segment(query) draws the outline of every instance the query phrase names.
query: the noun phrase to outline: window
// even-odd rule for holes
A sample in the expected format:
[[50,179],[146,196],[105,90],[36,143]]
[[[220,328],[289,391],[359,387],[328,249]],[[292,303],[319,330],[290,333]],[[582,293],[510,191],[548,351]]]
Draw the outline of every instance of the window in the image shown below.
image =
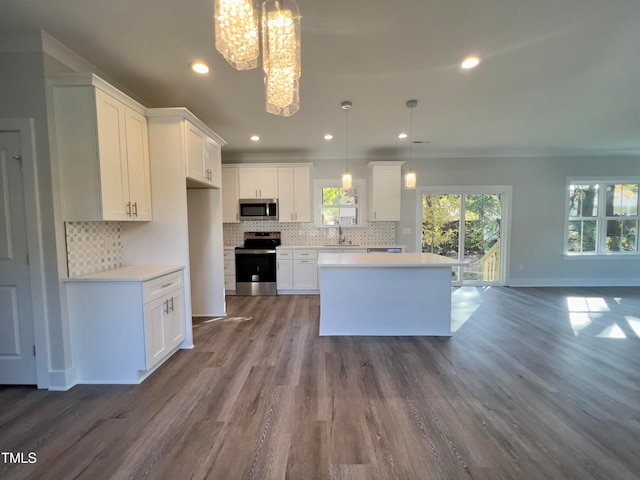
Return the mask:
[[620,181],[570,181],[568,187],[567,254],[638,254],[638,241],[637,234],[640,220],[639,211],[639,179]]
[[315,186],[315,203],[317,215],[315,223],[319,226],[358,226],[363,224],[364,220],[363,216],[364,212],[363,202],[364,194],[364,181],[354,179],[352,188],[347,191],[343,190],[339,180],[317,180],[314,182]]

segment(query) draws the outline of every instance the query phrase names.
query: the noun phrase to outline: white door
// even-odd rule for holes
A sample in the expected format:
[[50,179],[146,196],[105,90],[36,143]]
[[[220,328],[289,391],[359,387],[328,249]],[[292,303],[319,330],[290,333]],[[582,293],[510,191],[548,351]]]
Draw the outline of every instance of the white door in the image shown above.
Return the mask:
[[36,366],[34,346],[34,333],[29,273],[24,192],[20,146],[20,134],[16,132],[0,132],[0,384],[36,384]]
[[507,268],[506,241],[508,234],[508,224],[511,190],[509,186],[465,186],[463,187],[444,187],[420,188],[418,198],[418,227],[417,232],[419,236],[418,251],[434,253],[465,262],[465,267],[452,267],[452,285],[479,285],[504,284]]

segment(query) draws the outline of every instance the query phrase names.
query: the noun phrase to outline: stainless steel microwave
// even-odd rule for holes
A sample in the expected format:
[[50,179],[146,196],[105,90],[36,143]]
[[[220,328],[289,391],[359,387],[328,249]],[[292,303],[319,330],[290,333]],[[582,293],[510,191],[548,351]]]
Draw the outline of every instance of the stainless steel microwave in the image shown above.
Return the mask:
[[278,220],[279,211],[278,204],[278,199],[239,199],[239,220]]

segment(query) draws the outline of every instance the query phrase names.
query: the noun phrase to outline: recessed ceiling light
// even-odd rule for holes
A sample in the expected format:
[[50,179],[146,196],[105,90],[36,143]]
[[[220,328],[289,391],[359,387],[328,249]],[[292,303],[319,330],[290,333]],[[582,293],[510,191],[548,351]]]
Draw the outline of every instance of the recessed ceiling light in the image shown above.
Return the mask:
[[251,141],[256,142],[260,141],[260,137],[257,135],[252,135],[250,138]]
[[333,135],[329,133],[325,134],[323,138],[326,140],[331,140],[333,139]]
[[404,132],[400,132],[402,133],[398,134],[398,138],[401,139],[406,139],[408,136],[408,134]]
[[194,62],[191,67],[194,72],[201,74],[205,74],[209,72],[209,68],[205,63],[201,62]]
[[475,67],[480,63],[480,59],[478,57],[474,56],[469,56],[463,60],[460,66],[464,69],[471,69]]

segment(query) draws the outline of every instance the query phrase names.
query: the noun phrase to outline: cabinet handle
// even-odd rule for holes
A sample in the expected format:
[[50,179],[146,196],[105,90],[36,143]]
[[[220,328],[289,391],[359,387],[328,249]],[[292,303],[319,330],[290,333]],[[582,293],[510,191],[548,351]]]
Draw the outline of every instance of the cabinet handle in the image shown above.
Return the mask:
[[174,310],[174,297],[172,297],[170,298],[171,308],[172,313]]
[[133,202],[133,214],[136,218],[138,216],[138,212],[137,203],[136,201],[134,204]]
[[161,286],[162,289],[166,288],[174,284],[172,283],[174,282],[168,282],[170,283],[166,283]]
[[239,219],[239,215],[237,212],[235,216],[236,218],[237,221]]
[[129,218],[131,215],[131,202],[128,202],[126,205],[126,214]]
[[295,214],[295,220],[297,220],[297,211]]
[[377,217],[377,212],[374,212],[374,221]]
[[163,301],[164,311],[164,313],[167,314],[169,313],[169,301],[167,300],[166,299],[164,303]]
[[289,219],[293,220],[294,218],[294,216],[292,212],[290,215],[291,218]]

